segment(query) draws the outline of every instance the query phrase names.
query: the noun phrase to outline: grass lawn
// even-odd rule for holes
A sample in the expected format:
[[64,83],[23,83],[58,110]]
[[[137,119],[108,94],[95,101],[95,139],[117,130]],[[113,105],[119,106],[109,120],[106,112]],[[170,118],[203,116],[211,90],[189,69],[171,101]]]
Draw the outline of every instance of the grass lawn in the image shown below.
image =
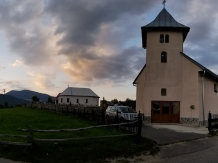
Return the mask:
[[[136,139],[133,135],[132,137],[125,137],[101,139],[87,140],[83,140],[57,143],[55,142],[41,143],[37,142],[31,147],[26,147],[0,144],[0,157],[21,161],[37,163],[45,163],[49,162],[53,163],[84,162],[105,162],[105,158],[112,158],[122,156],[128,157],[148,151],[154,152],[155,143],[151,140],[144,138],[143,137],[141,143],[136,143]],[[28,135],[28,133],[17,131],[17,128],[28,129],[30,126],[34,129],[69,129],[85,127],[96,125],[99,125],[95,122],[87,121],[80,119],[76,116],[59,115],[45,110],[37,110],[25,108],[11,108],[9,109],[0,109],[0,134],[23,135]],[[34,133],[34,137],[39,138],[50,139],[87,137],[102,136],[123,134],[125,132],[111,127],[109,128],[103,128],[86,130],[84,131],[63,133]],[[0,140],[5,141],[28,141],[15,138],[12,139],[0,137]]]

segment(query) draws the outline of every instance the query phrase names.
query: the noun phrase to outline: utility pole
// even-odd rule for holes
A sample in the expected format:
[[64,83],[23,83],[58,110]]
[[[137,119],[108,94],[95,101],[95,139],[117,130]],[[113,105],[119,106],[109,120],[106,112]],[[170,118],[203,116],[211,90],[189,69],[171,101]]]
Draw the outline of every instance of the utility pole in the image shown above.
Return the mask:
[[5,105],[5,89],[3,90],[4,94],[4,107]]

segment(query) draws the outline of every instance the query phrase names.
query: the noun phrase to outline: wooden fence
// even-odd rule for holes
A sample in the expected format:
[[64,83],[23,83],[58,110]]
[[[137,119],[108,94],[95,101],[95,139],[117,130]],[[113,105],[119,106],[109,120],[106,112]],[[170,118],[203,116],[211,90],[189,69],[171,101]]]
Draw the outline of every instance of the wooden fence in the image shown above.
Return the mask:
[[208,118],[208,129],[210,133],[215,126],[216,126],[217,129],[218,125],[218,114],[211,114],[209,111]]
[[37,109],[44,109],[49,110],[58,114],[64,114],[68,115],[69,114],[78,115],[78,117],[80,117],[84,119],[101,122],[101,124],[104,124],[105,122],[105,110],[100,108],[101,107],[96,106],[92,106],[76,105],[64,105],[46,104],[26,104],[25,107]]
[[[65,141],[80,140],[91,139],[110,138],[114,137],[131,136],[136,135],[137,140],[140,141],[141,139],[142,114],[140,112],[138,115],[138,121],[133,122],[121,123],[117,120],[114,125],[110,123],[112,122],[105,121],[105,111],[104,109],[100,109],[100,107],[87,106],[79,105],[81,106],[75,105],[65,105],[43,104],[26,104],[25,107],[39,109],[43,109],[50,110],[59,114],[73,114],[77,115],[82,118],[94,121],[99,121],[102,125],[96,126],[92,126],[84,128],[75,129],[71,129],[49,130],[38,130],[30,128],[28,129],[18,129],[18,131],[27,132],[29,132],[29,135],[0,135],[0,137],[14,137],[21,138],[27,140],[28,143],[16,142],[0,141],[1,144],[22,145],[20,146],[31,146],[34,142],[43,141]],[[121,129],[126,130],[130,132],[129,134],[115,135],[90,137],[82,138],[75,138],[55,139],[39,139],[34,137],[34,132],[46,132],[44,133],[53,132],[73,132],[91,129],[96,128],[100,128],[102,127],[119,127],[119,129]]]
[[[141,134],[142,120],[140,112],[138,115],[138,121],[123,123],[106,125],[92,126],[84,128],[72,129],[67,129],[51,130],[47,130],[31,129],[33,128],[27,129],[22,129],[18,128],[18,131],[27,132],[30,134],[28,138],[30,139],[30,143],[32,144],[36,142],[63,142],[75,140],[80,140],[95,139],[110,138],[119,137],[132,136],[136,136],[137,141],[139,142],[141,139]],[[100,136],[91,137],[75,138],[54,139],[43,139],[35,138],[34,135],[35,132],[51,133],[64,132],[74,132],[87,130],[96,128],[109,127],[118,127],[116,126],[121,126],[121,129],[123,129],[122,127],[136,128],[136,130],[131,130],[136,132],[131,132],[127,134],[114,135]]]

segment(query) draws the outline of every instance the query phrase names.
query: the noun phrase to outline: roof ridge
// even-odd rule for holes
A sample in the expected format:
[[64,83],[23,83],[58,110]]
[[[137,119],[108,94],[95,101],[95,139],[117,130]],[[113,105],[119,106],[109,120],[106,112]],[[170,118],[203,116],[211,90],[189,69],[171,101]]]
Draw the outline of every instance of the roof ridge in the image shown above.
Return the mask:
[[201,64],[187,55],[185,53],[181,52],[179,53],[181,54],[189,60],[200,68],[214,77],[218,79],[218,75],[212,71]]

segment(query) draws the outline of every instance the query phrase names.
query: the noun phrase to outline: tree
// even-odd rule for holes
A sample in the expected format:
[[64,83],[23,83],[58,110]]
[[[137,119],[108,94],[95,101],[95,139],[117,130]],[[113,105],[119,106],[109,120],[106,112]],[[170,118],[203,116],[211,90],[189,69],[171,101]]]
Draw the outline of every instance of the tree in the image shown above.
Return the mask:
[[110,101],[114,103],[114,104],[118,104],[119,103],[117,99],[114,99]]
[[33,96],[32,99],[33,102],[39,102],[39,98],[37,96]]
[[51,97],[49,95],[48,98],[47,102],[49,103],[53,103],[53,101]]

